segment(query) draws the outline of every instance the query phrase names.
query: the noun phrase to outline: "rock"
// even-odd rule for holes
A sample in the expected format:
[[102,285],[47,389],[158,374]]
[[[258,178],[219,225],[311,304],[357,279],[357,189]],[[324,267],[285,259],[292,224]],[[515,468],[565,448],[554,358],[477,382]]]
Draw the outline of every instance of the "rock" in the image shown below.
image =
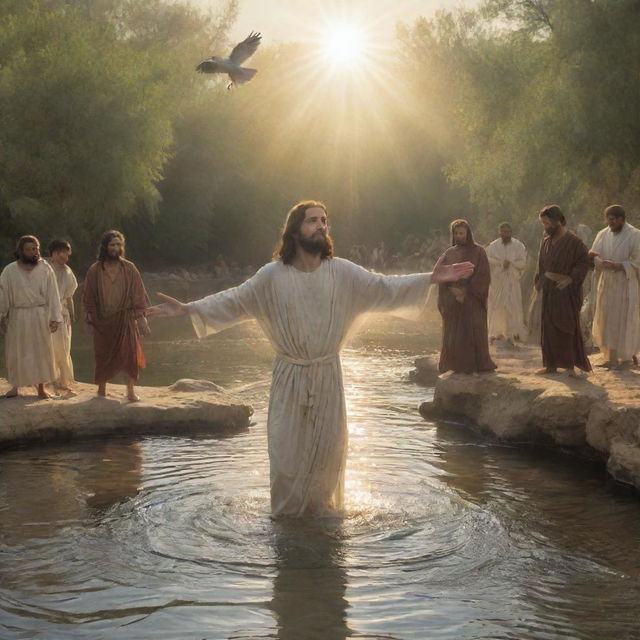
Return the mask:
[[[27,441],[31,443],[121,434],[168,434],[175,435],[193,432],[217,433],[242,430],[248,427],[253,410],[214,384],[207,381],[187,381],[195,383],[192,390],[184,390],[190,385],[180,381],[170,387],[136,387],[141,402],[128,402],[125,397],[125,386],[109,385],[107,398],[96,397],[94,385],[76,383],[76,396],[38,400],[34,394],[0,401],[0,449]],[[1,381],[4,391],[9,387],[5,381]]]
[[168,387],[168,390],[180,392],[201,392],[210,391],[218,393],[225,393],[225,389],[222,387],[208,380],[200,380],[184,378],[177,381]]
[[425,402],[420,405],[419,410],[420,413],[425,419],[430,420],[441,418],[443,417],[439,411],[434,400],[430,400]]
[[419,384],[431,387],[435,386],[437,380],[439,375],[438,362],[439,357],[438,354],[432,354],[424,357],[418,358],[414,361],[415,370],[410,372],[410,379]]
[[[631,484],[640,489],[640,404],[634,404],[625,396],[626,405],[622,403],[613,386],[591,381],[591,378],[570,378],[564,375],[552,376],[539,376],[512,371],[507,373],[471,375],[455,374],[437,378],[435,385],[434,400],[421,405],[420,412],[427,419],[450,419],[467,423],[503,441],[532,443],[540,442],[603,456],[609,473],[619,481]],[[628,386],[628,380],[619,383]],[[618,401],[614,402],[609,397],[615,397]]]

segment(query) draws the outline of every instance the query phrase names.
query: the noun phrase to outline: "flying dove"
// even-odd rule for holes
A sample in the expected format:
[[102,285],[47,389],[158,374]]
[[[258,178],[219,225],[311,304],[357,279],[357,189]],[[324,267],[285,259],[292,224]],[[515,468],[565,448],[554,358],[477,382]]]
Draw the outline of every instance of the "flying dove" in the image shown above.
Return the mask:
[[201,73],[225,73],[229,75],[230,82],[226,89],[230,89],[234,85],[240,85],[245,83],[252,79],[257,72],[256,69],[241,67],[242,63],[252,56],[259,46],[262,34],[251,32],[247,38],[235,46],[228,58],[224,58],[214,55],[197,65],[196,70]]

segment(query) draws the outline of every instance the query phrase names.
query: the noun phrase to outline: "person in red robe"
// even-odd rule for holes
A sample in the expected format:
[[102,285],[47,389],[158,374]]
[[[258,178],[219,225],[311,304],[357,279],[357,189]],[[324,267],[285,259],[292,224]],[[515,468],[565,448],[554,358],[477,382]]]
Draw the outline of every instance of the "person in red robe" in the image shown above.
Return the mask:
[[89,268],[84,283],[83,300],[88,331],[93,334],[95,361],[95,382],[98,386],[98,395],[106,396],[106,383],[122,371],[127,375],[127,396],[130,401],[139,400],[134,388],[140,369],[146,365],[140,337],[150,332],[145,313],[150,304],[141,276],[134,264],[124,258],[125,250],[125,238],[119,231],[109,230],[102,237],[97,261]]
[[475,269],[469,277],[452,283],[439,284],[438,307],[443,319],[443,334],[439,368],[441,374],[450,371],[467,374],[494,371],[496,367],[489,354],[489,347],[487,317],[487,307],[490,279],[490,268],[486,252],[482,246],[474,242],[471,227],[466,220],[458,219],[451,223],[451,246],[440,257],[436,266],[453,264],[461,261],[474,263]]
[[540,248],[535,284],[536,288],[542,295],[541,343],[543,367],[537,374],[552,374],[557,372],[558,368],[566,369],[571,375],[575,375],[575,366],[587,372],[591,371],[591,366],[586,354],[580,326],[580,312],[583,300],[582,284],[590,268],[588,250],[580,238],[566,228],[566,219],[558,205],[548,205],[541,210],[539,216],[546,234]]

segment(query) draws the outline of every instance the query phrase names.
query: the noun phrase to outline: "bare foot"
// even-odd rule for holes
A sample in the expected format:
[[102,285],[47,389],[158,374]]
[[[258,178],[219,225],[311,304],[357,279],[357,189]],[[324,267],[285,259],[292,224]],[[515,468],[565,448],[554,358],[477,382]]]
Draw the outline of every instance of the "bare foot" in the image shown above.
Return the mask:
[[41,384],[37,386],[38,395],[37,393],[38,400],[39,399],[50,399],[52,396],[45,389],[43,384]]
[[556,368],[552,368],[546,367],[548,368],[543,368],[536,371],[535,370],[535,375],[543,375],[554,374],[558,373]]
[[12,387],[4,396],[4,398],[11,399],[9,398],[14,398],[18,397],[18,388],[16,387]]
[[609,361],[607,361],[596,365],[596,367],[603,368],[612,368],[614,365],[615,364]]
[[140,401],[140,397],[134,392],[128,392],[127,395],[128,400],[131,402],[136,402]]

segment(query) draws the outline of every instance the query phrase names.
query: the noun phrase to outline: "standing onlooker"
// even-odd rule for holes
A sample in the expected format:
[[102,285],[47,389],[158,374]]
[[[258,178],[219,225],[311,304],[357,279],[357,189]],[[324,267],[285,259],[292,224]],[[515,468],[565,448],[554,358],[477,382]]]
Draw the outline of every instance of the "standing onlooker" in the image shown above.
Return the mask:
[[539,215],[546,234],[540,249],[536,279],[536,288],[542,293],[541,318],[541,340],[543,367],[538,373],[556,373],[558,368],[565,368],[574,376],[576,366],[585,371],[591,371],[591,366],[586,355],[580,325],[580,312],[582,304],[582,284],[589,269],[588,250],[582,241],[566,228],[566,220],[558,205],[548,205],[543,208]]
[[489,354],[487,319],[487,301],[490,282],[490,269],[486,253],[482,246],[474,242],[470,225],[466,220],[458,219],[451,222],[451,247],[444,252],[437,262],[435,269],[440,266],[463,262],[474,263],[475,269],[470,277],[453,282],[439,284],[438,307],[443,319],[443,336],[439,367],[440,372],[471,373],[493,371],[496,367]]
[[613,205],[606,208],[604,214],[608,225],[598,233],[589,254],[594,257],[596,271],[595,308],[592,333],[594,341],[603,353],[605,361],[601,366],[618,368],[630,364],[634,354],[640,350],[640,311],[639,290],[640,256],[640,231],[626,222],[626,212],[620,205]]
[[19,387],[36,386],[40,400],[50,397],[43,386],[56,378],[51,333],[55,333],[62,320],[61,307],[54,272],[47,262],[40,257],[40,244],[36,236],[26,235],[19,239],[16,250],[16,260],[5,267],[0,275],[0,317],[3,321],[0,325],[4,334],[6,324],[5,348],[7,375],[11,388],[4,397],[10,398],[18,396]]
[[133,263],[125,259],[125,238],[119,231],[111,230],[104,233],[101,240],[97,262],[90,267],[85,278],[83,299],[85,310],[85,319],[94,340],[95,364],[95,381],[98,386],[98,395],[106,396],[106,383],[121,371],[127,374],[127,396],[130,401],[140,400],[135,393],[134,386],[138,378],[139,369],[146,366],[140,336],[150,333],[145,314],[149,301],[140,274]]
[[56,277],[62,312],[62,324],[52,336],[55,366],[58,374],[54,384],[56,388],[65,391],[71,391],[71,386],[74,382],[73,366],[70,351],[71,346],[72,322],[74,318],[74,307],[73,296],[77,288],[77,281],[73,272],[68,265],[69,258],[72,252],[70,243],[65,240],[53,240],[49,245],[49,257],[48,261],[53,270]]
[[521,277],[526,265],[527,256],[524,244],[517,239],[513,238],[511,225],[504,221],[499,227],[500,237],[489,244],[487,248],[487,255],[491,269],[491,282],[488,301],[488,318],[489,334],[492,339],[505,339],[512,343],[524,340],[526,333],[523,317],[523,311],[521,285]]

